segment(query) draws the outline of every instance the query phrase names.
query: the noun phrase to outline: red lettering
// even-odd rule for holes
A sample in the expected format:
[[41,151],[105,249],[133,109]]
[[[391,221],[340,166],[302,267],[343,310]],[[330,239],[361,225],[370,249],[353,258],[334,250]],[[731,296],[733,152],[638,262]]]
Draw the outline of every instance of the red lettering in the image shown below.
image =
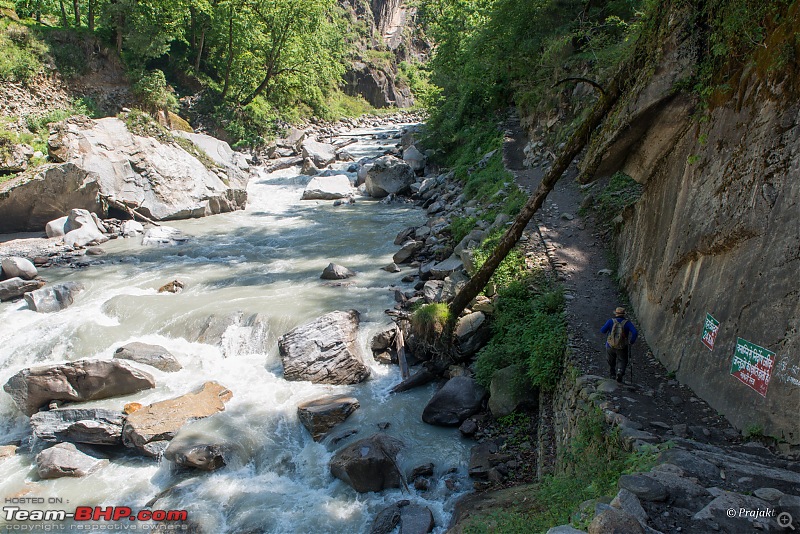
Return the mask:
[[155,521],[163,521],[167,518],[167,514],[165,511],[161,510],[154,510],[152,514],[152,519]]
[[79,521],[87,521],[92,519],[92,511],[93,511],[91,507],[76,507],[74,515],[74,520]]
[[172,510],[167,513],[167,521],[187,521],[188,517],[188,514],[186,510]]
[[116,507],[114,510],[113,521],[119,521],[119,520],[130,516],[132,512],[131,508],[127,507]]
[[149,521],[151,518],[151,512],[148,510],[143,510],[138,513],[138,520],[141,521]]
[[92,519],[96,521],[102,519],[107,520],[111,520],[114,514],[114,507],[100,508],[102,507],[95,507]]

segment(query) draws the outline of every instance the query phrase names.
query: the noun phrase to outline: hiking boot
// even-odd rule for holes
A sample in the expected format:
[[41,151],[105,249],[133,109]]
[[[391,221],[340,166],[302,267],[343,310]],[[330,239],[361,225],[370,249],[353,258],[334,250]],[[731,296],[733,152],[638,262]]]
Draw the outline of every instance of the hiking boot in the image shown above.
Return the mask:
[[623,374],[617,374],[616,377],[616,381],[619,383],[623,383]]
[[616,377],[616,373],[614,369],[611,369],[609,373],[609,377],[612,379],[614,379]]

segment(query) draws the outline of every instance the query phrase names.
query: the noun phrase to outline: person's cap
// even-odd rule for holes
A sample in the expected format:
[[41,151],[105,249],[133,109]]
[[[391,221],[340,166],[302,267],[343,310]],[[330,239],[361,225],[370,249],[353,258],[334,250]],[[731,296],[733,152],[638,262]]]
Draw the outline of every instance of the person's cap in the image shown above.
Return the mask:
[[625,308],[621,307],[617,307],[614,312],[616,316],[624,316],[625,314]]

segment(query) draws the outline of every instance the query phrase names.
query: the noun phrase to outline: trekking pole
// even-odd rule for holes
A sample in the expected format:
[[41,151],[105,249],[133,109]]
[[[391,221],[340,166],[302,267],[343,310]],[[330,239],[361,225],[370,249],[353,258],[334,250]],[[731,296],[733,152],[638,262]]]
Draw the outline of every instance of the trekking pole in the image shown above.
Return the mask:
[[632,355],[633,351],[632,350],[632,346],[629,344],[627,348],[628,352],[628,363],[630,370],[630,380],[632,386],[633,384],[633,368]]

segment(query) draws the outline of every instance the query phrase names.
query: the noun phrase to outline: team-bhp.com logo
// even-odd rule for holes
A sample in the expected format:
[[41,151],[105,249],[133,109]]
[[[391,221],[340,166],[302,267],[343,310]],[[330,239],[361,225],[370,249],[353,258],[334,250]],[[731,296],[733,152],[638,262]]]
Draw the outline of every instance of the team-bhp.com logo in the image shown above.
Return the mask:
[[62,521],[69,519],[76,521],[121,521],[125,520],[142,522],[149,521],[186,521],[188,517],[187,510],[142,510],[135,512],[129,507],[122,506],[108,507],[77,507],[74,512],[68,512],[64,510],[24,510],[18,507],[6,506],[3,509],[6,521]]

